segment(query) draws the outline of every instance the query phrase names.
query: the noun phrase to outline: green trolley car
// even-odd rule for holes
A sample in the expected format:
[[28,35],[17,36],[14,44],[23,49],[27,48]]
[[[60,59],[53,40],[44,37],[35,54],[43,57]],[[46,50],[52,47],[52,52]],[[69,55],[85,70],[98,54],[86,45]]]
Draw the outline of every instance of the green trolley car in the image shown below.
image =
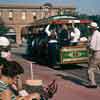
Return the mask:
[[[88,29],[88,25],[89,25],[91,21],[89,20],[82,20],[78,19],[75,17],[63,15],[59,16],[54,16],[40,20],[37,21],[30,26],[32,30],[32,33],[35,34],[38,32],[39,35],[39,31],[42,29],[43,29],[44,33],[47,26],[49,25],[51,29],[53,26],[53,30],[55,28],[57,32],[57,42],[58,40],[57,53],[58,53],[57,56],[58,56],[57,59],[57,63],[61,64],[65,64],[80,63],[88,62],[88,53],[89,55],[87,48],[88,38],[89,33]],[[70,25],[70,27],[75,25],[76,24],[78,26],[81,32],[81,37],[83,37],[87,38],[87,40],[85,41],[79,41],[79,43],[77,45],[73,46],[68,45],[64,44],[64,46],[62,42],[60,43],[61,38],[59,37],[59,30],[61,26],[62,28],[62,25],[65,25],[69,27]],[[45,48],[44,47],[44,51],[48,50],[48,45],[47,47],[46,45],[47,49]],[[62,34],[60,34],[62,38],[63,37],[64,39],[64,35]],[[42,41],[45,39],[43,38],[41,39],[39,40]],[[48,52],[47,55],[45,56],[48,56]],[[42,58],[43,60],[43,55]],[[40,52],[40,49],[39,50]]]

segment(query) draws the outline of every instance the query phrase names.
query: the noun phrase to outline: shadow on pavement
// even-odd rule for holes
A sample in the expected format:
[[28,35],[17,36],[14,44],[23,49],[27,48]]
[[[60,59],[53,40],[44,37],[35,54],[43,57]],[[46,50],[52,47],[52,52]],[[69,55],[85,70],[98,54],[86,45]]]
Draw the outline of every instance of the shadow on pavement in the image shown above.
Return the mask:
[[40,65],[45,65],[43,66],[48,65],[47,62],[49,61],[35,57],[24,54],[20,55],[25,59],[36,63]]
[[70,70],[75,70],[80,69],[80,70],[85,68],[85,67],[75,64],[70,64],[60,65],[59,63],[59,65],[51,67],[49,68],[53,68],[55,70],[60,70],[62,71],[67,70],[65,71]]
[[67,64],[63,65],[60,65],[61,70],[65,70],[76,69],[83,69],[85,67],[75,64]]
[[80,85],[86,87],[86,85],[89,83],[86,81],[73,76],[66,76],[61,74],[57,74],[58,77],[59,75],[62,79],[71,81],[72,82],[78,85]]

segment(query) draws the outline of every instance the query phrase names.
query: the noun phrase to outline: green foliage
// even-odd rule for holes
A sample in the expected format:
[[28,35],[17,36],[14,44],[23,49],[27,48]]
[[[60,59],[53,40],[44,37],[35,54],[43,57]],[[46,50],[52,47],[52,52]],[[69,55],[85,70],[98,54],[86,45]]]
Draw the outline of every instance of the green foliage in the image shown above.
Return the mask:
[[97,22],[99,27],[100,27],[100,15],[91,15],[93,16],[89,16],[89,19],[94,20],[92,21]]
[[98,23],[98,24],[100,28],[100,15],[92,15],[90,16],[85,14],[81,14],[76,16],[81,19],[88,19]]
[[3,35],[7,33],[9,29],[5,26],[5,24],[0,16],[0,35]]
[[[82,14],[75,16],[78,17],[80,19],[88,19],[97,23],[99,27],[100,30],[100,15],[92,15],[90,16],[86,14]],[[85,25],[81,26],[81,29],[84,34],[86,37],[90,35],[91,35],[91,34],[88,28],[87,27],[86,29],[87,25],[83,26]]]
[[85,14],[82,14],[77,16],[79,17],[77,18],[82,19],[89,19],[89,16]]
[[0,35],[6,34],[8,32],[8,28],[3,25],[0,25]]

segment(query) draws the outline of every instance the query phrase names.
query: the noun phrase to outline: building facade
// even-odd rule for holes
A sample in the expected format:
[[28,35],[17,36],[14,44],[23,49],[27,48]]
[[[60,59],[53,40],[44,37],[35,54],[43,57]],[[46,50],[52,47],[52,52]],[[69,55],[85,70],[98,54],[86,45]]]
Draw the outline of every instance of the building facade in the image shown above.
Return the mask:
[[58,14],[60,10],[61,11],[69,13],[75,13],[75,9],[76,10],[74,6],[67,6],[55,5],[55,6],[49,3],[45,3],[44,5],[28,4],[27,5],[21,4],[0,4],[0,16],[6,25],[8,28],[9,26],[9,32],[10,34],[15,33],[17,34],[15,34],[16,36],[16,42],[19,46],[22,43],[21,38],[21,34],[25,28],[26,27],[31,23],[35,21],[36,20],[37,20],[49,17],[49,16],[53,16]]

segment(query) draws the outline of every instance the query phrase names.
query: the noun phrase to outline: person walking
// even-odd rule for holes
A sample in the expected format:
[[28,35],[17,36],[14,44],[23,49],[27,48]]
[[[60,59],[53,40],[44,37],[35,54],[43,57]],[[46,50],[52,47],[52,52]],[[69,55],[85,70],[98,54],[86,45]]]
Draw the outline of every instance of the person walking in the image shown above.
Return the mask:
[[97,23],[93,22],[92,21],[90,25],[89,28],[90,26],[90,31],[93,33],[90,40],[89,46],[90,52],[91,50],[91,55],[89,59],[89,60],[88,75],[90,83],[89,84],[87,87],[90,88],[97,88],[97,84],[95,78],[95,72],[96,72],[100,71],[100,32],[98,30],[99,27],[98,27]]

